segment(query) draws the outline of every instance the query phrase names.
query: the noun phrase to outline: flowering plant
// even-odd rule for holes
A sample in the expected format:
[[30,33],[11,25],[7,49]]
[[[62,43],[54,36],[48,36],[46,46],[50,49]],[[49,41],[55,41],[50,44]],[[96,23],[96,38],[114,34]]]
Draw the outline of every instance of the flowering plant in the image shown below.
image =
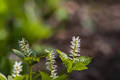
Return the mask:
[[[13,69],[12,74],[7,77],[7,78],[2,74],[0,72],[0,80],[68,80],[68,77],[71,72],[75,70],[79,71],[83,70],[88,69],[87,65],[91,62],[91,58],[90,57],[82,56],[78,53],[80,53],[80,38],[78,37],[73,37],[71,42],[71,46],[69,47],[71,47],[70,54],[69,56],[63,52],[59,50],[51,49],[45,49],[45,53],[47,54],[41,54],[36,52],[31,49],[30,48],[28,42],[24,39],[23,39],[20,41],[19,42],[20,50],[13,49],[13,52],[22,59],[20,60],[22,61],[15,61],[14,66],[13,64]],[[41,58],[46,58],[46,69],[49,71],[45,71],[33,72],[32,68],[34,64],[38,63],[40,59]],[[56,53],[58,53],[61,60],[64,65],[65,65],[66,69],[64,73],[62,71],[61,73],[57,71],[58,67],[57,66],[56,57]],[[23,63],[26,63],[29,67],[29,72],[25,73],[27,74],[23,74],[21,73],[23,70]]]

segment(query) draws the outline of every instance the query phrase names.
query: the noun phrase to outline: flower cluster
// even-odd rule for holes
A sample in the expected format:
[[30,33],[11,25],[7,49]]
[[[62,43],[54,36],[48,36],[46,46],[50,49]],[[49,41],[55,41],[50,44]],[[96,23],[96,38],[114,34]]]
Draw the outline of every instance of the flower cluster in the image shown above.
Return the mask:
[[[69,74],[73,71],[79,71],[88,69],[87,65],[90,63],[92,58],[84,56],[80,56],[80,38],[78,37],[73,36],[72,38],[71,45],[71,49],[70,53],[71,53],[69,56],[65,53],[57,49],[58,50],[54,49],[50,49],[50,48],[45,49],[44,54],[41,55],[41,52],[44,52],[42,51],[38,53],[39,52],[31,52],[31,48],[30,50],[29,45],[25,40],[26,39],[21,39],[23,40],[19,41],[19,46],[20,46],[22,51],[21,51],[14,49],[13,50],[14,53],[19,56],[22,60],[23,61],[28,64],[29,68],[29,73],[21,75],[20,73],[22,72],[22,63],[21,61],[19,62],[16,61],[14,65],[13,64],[13,69],[12,74],[13,75],[9,76],[8,75],[8,80],[20,79],[39,80],[37,79],[43,80],[41,79],[50,80],[65,80],[69,79]],[[32,71],[32,69],[34,65],[34,64],[38,63],[41,58],[46,58],[46,62],[45,64],[48,71],[47,73],[42,71],[41,70],[39,74],[38,74]],[[64,65],[65,65],[66,69],[63,74],[61,72],[59,76],[57,69],[58,66],[56,64],[56,51],[59,55],[58,56],[61,60]],[[3,75],[0,73],[0,77],[6,80],[7,80],[7,78]],[[35,54],[37,53],[37,55]],[[23,53],[25,54],[22,54]],[[34,73],[36,74],[33,74]]]
[[47,62],[46,63],[47,68],[50,72],[51,73],[50,77],[54,79],[58,77],[57,74],[57,68],[56,70],[57,66],[56,64],[55,66],[56,61],[55,60],[55,52],[53,50],[49,51],[50,50],[45,50],[48,54],[48,56],[46,58]]
[[22,67],[24,66],[20,65],[23,63],[21,61],[19,62],[16,61],[13,67],[13,71],[12,75],[13,77],[20,76],[20,72],[22,72]]
[[23,38],[21,39],[23,40],[19,41],[19,45],[22,51],[23,51],[26,56],[30,56],[32,52],[32,51],[29,47],[29,45],[27,41]]
[[80,51],[80,41],[79,36],[75,38],[75,36],[72,37],[71,45],[70,48],[71,46],[70,54],[71,52],[70,56],[75,57],[80,56],[80,54],[78,54]]

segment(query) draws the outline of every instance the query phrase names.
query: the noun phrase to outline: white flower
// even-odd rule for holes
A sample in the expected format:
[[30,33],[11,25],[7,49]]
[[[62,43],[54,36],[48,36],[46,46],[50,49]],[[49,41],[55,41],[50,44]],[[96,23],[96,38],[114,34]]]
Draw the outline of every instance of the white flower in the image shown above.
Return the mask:
[[45,50],[48,54],[48,56],[46,58],[47,61],[46,62],[47,69],[49,70],[51,74],[50,77],[54,79],[58,77],[57,74],[57,65],[55,65],[56,61],[55,60],[55,52],[53,50],[49,51],[50,50]]
[[23,37],[21,41],[19,41],[19,45],[21,49],[25,54],[26,56],[30,56],[32,52],[32,51],[29,47],[29,45],[27,41],[26,41]]
[[23,68],[21,60],[20,62],[18,62],[16,61],[13,67],[13,71],[12,75],[13,77],[20,76],[20,72],[22,72],[22,66]]
[[75,38],[75,36],[72,37],[71,46],[70,45],[71,49],[70,52],[71,54],[69,55],[73,57],[74,55],[74,57],[79,56],[81,55],[77,53],[81,52],[80,51],[80,41],[79,36]]

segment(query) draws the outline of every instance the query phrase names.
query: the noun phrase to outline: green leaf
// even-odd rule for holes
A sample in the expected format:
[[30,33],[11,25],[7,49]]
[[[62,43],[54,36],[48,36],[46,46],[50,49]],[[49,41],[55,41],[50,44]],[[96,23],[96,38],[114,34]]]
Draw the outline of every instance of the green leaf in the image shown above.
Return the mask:
[[13,77],[12,76],[8,76],[8,80],[13,80]]
[[79,71],[88,69],[83,63],[77,62],[73,64],[72,70],[78,70]]
[[59,50],[56,51],[59,53],[59,57],[60,57],[64,65],[66,66],[68,74],[70,71],[71,73],[72,64],[73,62],[69,59],[67,55]]
[[69,60],[68,56],[63,52],[62,52],[59,50],[56,51],[58,52],[61,59],[64,60]]
[[26,62],[31,65],[31,64],[35,64],[35,63],[39,62],[39,58],[37,57],[25,57],[24,60]]
[[88,69],[89,68],[85,66],[87,65],[91,62],[91,58],[85,56],[81,56],[74,59],[75,60],[70,60],[68,56],[64,53],[58,50],[56,51],[59,53],[59,57],[60,57],[63,63],[67,68],[67,72],[69,73],[73,71],[74,70],[78,70],[79,71]]
[[80,57],[75,58],[73,62],[74,62],[73,65],[72,70],[79,70],[79,71],[88,69],[89,68],[85,66],[87,65],[91,62],[91,58],[89,57],[84,56],[80,56]]
[[32,57],[36,57],[37,52],[36,52],[33,50],[32,49],[30,56]]
[[64,74],[59,76],[57,76],[59,77],[53,80],[68,80],[68,75]]
[[0,80],[7,80],[7,79],[4,75],[0,73]]
[[85,56],[81,56],[76,58],[75,58],[74,62],[80,62],[84,64],[84,65],[88,65],[91,61],[92,59],[89,57]]
[[25,76],[18,76],[13,79],[15,80],[25,80]]
[[49,75],[49,74],[44,72],[40,72],[41,78],[43,80],[52,80]]
[[8,7],[6,3],[6,0],[0,0],[0,13],[5,13],[8,9]]
[[69,60],[65,62],[65,64],[67,68],[67,72],[70,73],[72,71],[72,67],[73,63],[71,60]]
[[23,53],[18,50],[14,49],[13,48],[13,52],[18,56],[23,59],[25,58],[23,57],[25,57]]

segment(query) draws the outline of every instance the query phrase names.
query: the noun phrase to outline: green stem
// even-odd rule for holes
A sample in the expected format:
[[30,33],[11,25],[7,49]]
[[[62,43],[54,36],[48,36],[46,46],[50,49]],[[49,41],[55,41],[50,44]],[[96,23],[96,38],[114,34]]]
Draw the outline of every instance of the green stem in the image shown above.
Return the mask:
[[73,50],[73,60],[74,62],[76,51],[75,53],[77,46],[77,41],[75,41],[75,46]]
[[40,74],[36,74],[35,78],[34,76],[33,79],[34,80],[42,75]]
[[[75,45],[73,51],[73,56],[72,63],[72,67],[71,68],[73,67],[74,62],[76,55],[75,57],[76,53],[77,45],[77,41],[75,39]],[[71,71],[68,72],[70,73],[72,71],[72,68]]]
[[50,60],[50,73],[52,73],[53,67],[52,69],[53,62],[52,61],[52,57],[49,55],[51,54],[50,52],[48,56]]
[[30,65],[30,70],[29,75],[29,79],[32,80],[32,65]]

